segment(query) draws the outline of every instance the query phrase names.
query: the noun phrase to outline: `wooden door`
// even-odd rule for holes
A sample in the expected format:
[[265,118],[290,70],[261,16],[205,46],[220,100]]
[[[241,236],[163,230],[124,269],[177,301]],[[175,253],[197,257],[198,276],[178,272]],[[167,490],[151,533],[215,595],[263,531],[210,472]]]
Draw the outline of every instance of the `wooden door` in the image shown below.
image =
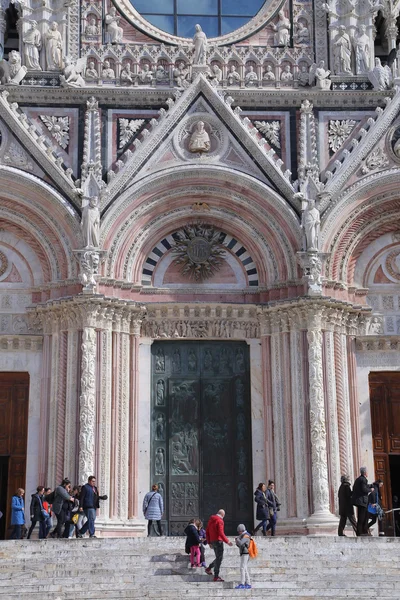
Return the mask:
[[16,492],[18,487],[24,488],[26,477],[26,464],[28,421],[29,395],[29,373],[0,373],[0,457],[2,465],[1,474],[1,489],[6,499],[2,510],[4,523],[0,535],[4,535],[4,530],[8,528],[10,522],[11,512],[10,508],[12,495]]
[[[382,491],[382,503],[385,510],[392,510],[392,489],[389,459],[390,455],[400,455],[400,372],[377,372],[370,373],[369,380],[372,429],[375,475],[376,479],[381,479],[384,484]],[[387,516],[385,529],[389,534],[393,533],[391,516]]]

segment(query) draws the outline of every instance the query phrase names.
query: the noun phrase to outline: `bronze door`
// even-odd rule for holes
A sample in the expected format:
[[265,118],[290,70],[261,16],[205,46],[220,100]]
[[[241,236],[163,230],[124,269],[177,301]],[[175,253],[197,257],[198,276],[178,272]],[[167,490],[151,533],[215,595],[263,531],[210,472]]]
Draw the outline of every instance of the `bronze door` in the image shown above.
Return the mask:
[[225,528],[232,535],[240,522],[252,528],[253,516],[251,442],[251,420],[249,382],[249,355],[247,343],[241,342],[172,342],[155,342],[152,347],[153,364],[152,373],[152,438],[151,483],[159,483],[165,504],[164,529],[169,535],[182,535],[189,520],[194,517],[200,517],[205,524],[209,516],[221,508],[226,509]]

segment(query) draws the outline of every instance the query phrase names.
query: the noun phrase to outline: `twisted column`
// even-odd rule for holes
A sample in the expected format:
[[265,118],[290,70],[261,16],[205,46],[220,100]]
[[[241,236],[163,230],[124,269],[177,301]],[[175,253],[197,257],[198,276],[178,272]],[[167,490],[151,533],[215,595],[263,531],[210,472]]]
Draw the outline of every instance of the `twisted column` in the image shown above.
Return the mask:
[[82,337],[81,378],[80,410],[79,419],[80,426],[79,431],[79,483],[84,484],[90,475],[94,474],[95,462],[95,438],[96,416],[96,376],[95,372],[96,368],[97,337],[96,330],[92,327],[83,327]]

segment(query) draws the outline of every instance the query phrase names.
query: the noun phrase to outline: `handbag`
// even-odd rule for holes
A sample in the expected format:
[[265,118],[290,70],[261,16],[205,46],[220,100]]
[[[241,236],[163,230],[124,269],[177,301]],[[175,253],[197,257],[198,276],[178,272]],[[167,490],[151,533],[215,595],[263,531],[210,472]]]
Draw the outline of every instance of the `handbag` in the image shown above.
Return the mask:
[[43,508],[43,504],[41,499],[39,495],[37,495],[37,497],[39,501],[41,510],[41,514],[42,516],[45,521],[50,517],[49,513]]
[[79,514],[77,513],[73,514],[73,515],[71,519],[72,522],[75,526],[78,522],[79,518]]
[[372,505],[373,504],[368,504],[368,513],[375,515],[376,515],[378,511],[377,512],[377,507]]

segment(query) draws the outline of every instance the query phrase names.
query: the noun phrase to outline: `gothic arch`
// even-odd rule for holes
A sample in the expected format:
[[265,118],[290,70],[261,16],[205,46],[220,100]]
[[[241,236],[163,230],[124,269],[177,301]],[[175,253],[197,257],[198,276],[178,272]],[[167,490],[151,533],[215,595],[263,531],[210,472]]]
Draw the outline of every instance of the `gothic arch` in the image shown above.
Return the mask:
[[245,174],[208,166],[201,168],[192,166],[186,169],[172,169],[151,175],[132,186],[107,210],[103,218],[101,235],[103,248],[110,252],[104,267],[104,276],[140,284],[143,265],[156,242],[167,233],[171,233],[188,222],[200,219],[219,228],[238,239],[251,255],[257,267],[260,285],[269,285],[298,279],[298,270],[295,254],[301,244],[301,235],[298,217],[288,203],[263,182]]

